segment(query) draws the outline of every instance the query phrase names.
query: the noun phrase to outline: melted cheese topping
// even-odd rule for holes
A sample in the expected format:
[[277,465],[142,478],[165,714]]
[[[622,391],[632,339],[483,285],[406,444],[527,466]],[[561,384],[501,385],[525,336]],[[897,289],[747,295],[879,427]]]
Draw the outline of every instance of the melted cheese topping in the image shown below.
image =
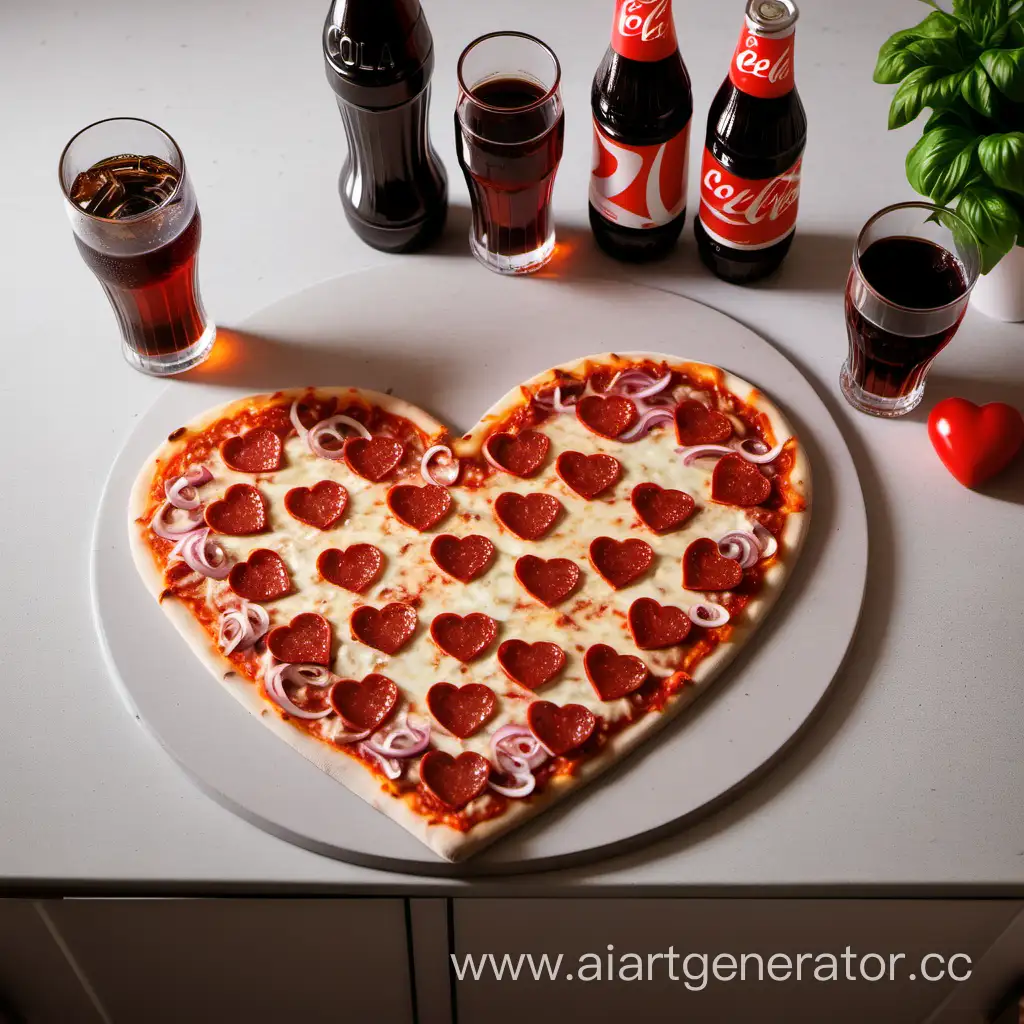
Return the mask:
[[[643,652],[636,647],[627,626],[628,607],[641,596],[684,608],[715,597],[682,589],[682,554],[693,540],[751,526],[743,509],[710,502],[712,458],[683,467],[672,424],[657,426],[643,439],[630,445],[596,436],[569,413],[548,419],[538,428],[551,439],[551,450],[540,474],[527,481],[496,471],[479,488],[452,487],[453,512],[425,535],[399,522],[387,509],[386,495],[394,480],[373,484],[352,473],[344,463],[315,458],[301,438],[292,435],[285,443],[285,466],[270,477],[255,477],[228,469],[217,451],[208,461],[215,480],[199,489],[204,503],[217,499],[234,482],[255,483],[267,501],[270,531],[251,537],[216,536],[234,563],[259,547],[278,551],[291,572],[295,593],[266,605],[273,626],[287,624],[297,613],[315,611],[328,618],[334,629],[332,669],[339,677],[361,679],[370,672],[383,672],[400,686],[405,706],[427,717],[425,694],[434,682],[485,683],[498,697],[498,712],[476,735],[462,742],[431,719],[434,745],[455,755],[466,748],[490,757],[489,737],[506,722],[525,723],[528,704],[534,699],[581,704],[611,722],[636,712],[627,699],[602,702],[585,675],[583,657],[590,645],[608,644],[621,654],[638,655],[655,675],[668,675],[679,665],[679,648]],[[359,605],[381,606],[393,601],[410,601],[416,608],[420,623],[412,640],[392,657],[352,639],[348,618]],[[552,641],[564,649],[568,659],[561,675],[534,693],[509,680],[496,662],[499,643],[510,638]],[[429,636],[430,622],[441,612],[482,612],[499,622],[499,640],[481,657],[466,666],[438,649]],[[493,514],[494,499],[503,491],[551,493],[565,506],[555,528],[541,541],[522,541],[500,525]],[[556,608],[546,608],[525,591],[514,577],[514,562],[523,554],[574,560],[584,576],[577,592]],[[588,558],[590,542],[601,535],[621,540],[637,536],[651,545],[656,555],[653,568],[637,582],[617,592],[595,571]],[[317,555],[329,547],[345,548],[367,542],[383,550],[387,564],[381,577],[361,596],[323,581],[316,568]],[[660,537],[641,523],[629,501],[633,486],[647,481],[687,492],[696,499],[697,509],[682,529]],[[486,574],[469,584],[451,579],[435,565],[429,551],[432,538],[443,533],[487,536],[498,552]],[[321,531],[294,520],[284,508],[284,495],[291,487],[311,486],[328,478],[346,487],[350,499],[342,522],[331,530]],[[587,502],[562,482],[554,468],[559,452],[609,453],[622,463],[622,478],[603,496]],[[238,604],[226,582],[207,581],[207,599],[214,610]],[[345,728],[336,715],[308,726],[313,734],[329,740]]]

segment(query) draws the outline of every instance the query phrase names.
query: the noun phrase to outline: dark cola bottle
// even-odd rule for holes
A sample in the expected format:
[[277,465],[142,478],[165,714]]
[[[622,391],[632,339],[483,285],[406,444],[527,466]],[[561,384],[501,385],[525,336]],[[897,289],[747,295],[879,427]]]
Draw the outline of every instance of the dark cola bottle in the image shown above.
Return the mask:
[[806,141],[806,115],[794,83],[794,31],[799,12],[792,0],[749,0],[744,27],[728,75],[711,105],[701,175],[700,208],[694,227],[701,259],[719,278],[735,283],[748,283],[764,277],[778,268],[791,247],[796,224],[803,155]]
[[404,252],[424,247],[437,238],[443,228],[447,213],[447,176],[430,142],[428,128],[430,85],[434,61],[432,35],[418,0],[333,0],[325,25],[323,40],[327,77],[336,95],[348,143],[348,153],[338,184],[346,217],[355,231],[365,243],[387,252]]
[[623,260],[640,261],[663,257],[675,246],[685,222],[689,137],[693,105],[690,79],[677,44],[671,0],[617,0],[611,42],[591,86],[594,123],[594,158],[590,187],[589,219],[597,242],[608,253]]

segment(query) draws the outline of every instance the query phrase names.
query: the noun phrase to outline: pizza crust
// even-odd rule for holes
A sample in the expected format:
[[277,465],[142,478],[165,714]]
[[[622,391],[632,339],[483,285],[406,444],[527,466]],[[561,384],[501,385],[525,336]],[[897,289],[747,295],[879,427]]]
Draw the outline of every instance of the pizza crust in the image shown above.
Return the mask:
[[752,384],[718,368],[659,353],[631,352],[591,356],[544,371],[508,392],[483,415],[476,427],[461,439],[449,442],[447,428],[421,409],[393,396],[357,388],[304,388],[242,398],[202,414],[185,426],[185,433],[163,443],[144,464],[132,488],[128,512],[129,541],[133,558],[147,588],[158,600],[185,642],[227,690],[279,737],[322,770],[426,844],[440,857],[451,862],[463,861],[589,782],[674,720],[735,657],[775,604],[802,548],[810,520],[811,474],[804,447],[798,443],[790,483],[805,499],[805,510],[788,514],[779,547],[785,554],[766,572],[761,592],[746,607],[743,621],[730,638],[697,664],[691,683],[672,697],[663,711],[649,713],[615,733],[596,755],[584,761],[573,777],[553,776],[544,792],[526,801],[510,801],[505,814],[476,824],[467,834],[442,824],[432,824],[387,790],[360,761],[332,749],[329,745],[283,720],[261,695],[258,687],[238,674],[185,604],[171,597],[160,600],[166,584],[139,521],[149,509],[153,483],[164,465],[183,450],[191,437],[224,418],[270,402],[297,400],[314,390],[318,396],[366,402],[411,422],[434,443],[450,443],[457,456],[476,455],[494,426],[522,406],[524,395],[553,382],[560,374],[581,375],[590,370],[648,360],[698,375],[719,375],[724,387],[766,415],[777,440],[795,436],[780,409]]

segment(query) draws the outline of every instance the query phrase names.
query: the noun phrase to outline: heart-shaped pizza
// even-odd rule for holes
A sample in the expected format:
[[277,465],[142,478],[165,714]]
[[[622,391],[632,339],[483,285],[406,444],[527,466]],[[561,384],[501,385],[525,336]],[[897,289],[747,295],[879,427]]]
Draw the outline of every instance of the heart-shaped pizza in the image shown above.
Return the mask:
[[396,398],[354,388],[308,388],[246,398],[216,409],[174,432],[142,469],[131,498],[130,538],[139,571],[183,636],[226,688],[278,736],[449,860],[461,860],[579,787],[663,726],[697,695],[761,623],[794,565],[808,524],[810,479],[805,452],[776,406],[754,387],[718,368],[657,355],[597,356],[545,372],[508,393],[467,435],[455,438],[428,414]]

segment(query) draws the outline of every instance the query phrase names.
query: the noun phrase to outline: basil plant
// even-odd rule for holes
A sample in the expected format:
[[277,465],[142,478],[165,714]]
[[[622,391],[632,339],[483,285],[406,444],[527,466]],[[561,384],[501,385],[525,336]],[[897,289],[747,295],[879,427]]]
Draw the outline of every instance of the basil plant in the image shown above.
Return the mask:
[[951,13],[942,9],[932,0],[922,0],[934,9],[917,26],[895,33],[881,48],[873,79],[880,84],[899,84],[889,112],[889,130],[909,125],[926,108],[931,110],[921,138],[906,157],[907,178],[914,189],[944,208],[953,205],[981,242],[984,273],[992,269],[1015,244],[1024,245],[1024,0],[953,0]]

